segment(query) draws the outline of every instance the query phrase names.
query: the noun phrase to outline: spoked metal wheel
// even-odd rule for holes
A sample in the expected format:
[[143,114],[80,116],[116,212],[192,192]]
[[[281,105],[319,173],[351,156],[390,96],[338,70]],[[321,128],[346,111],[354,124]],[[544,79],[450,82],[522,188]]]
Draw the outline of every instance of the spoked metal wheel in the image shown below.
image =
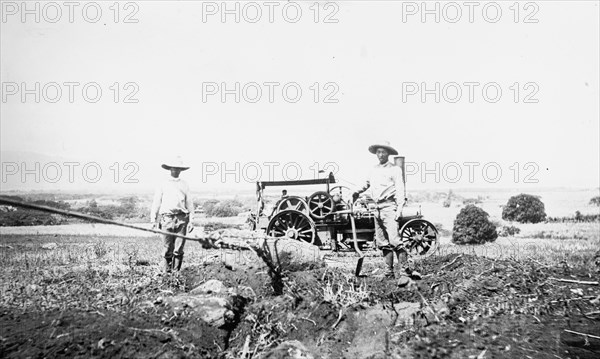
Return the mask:
[[405,223],[399,231],[399,234],[404,245],[407,249],[410,255],[416,255],[425,256],[434,253],[438,245],[438,232],[434,225],[426,220],[418,219],[412,219]]
[[296,196],[291,196],[281,200],[277,208],[277,212],[280,212],[284,210],[295,210],[303,212],[308,213],[308,206],[304,199],[300,197]]
[[284,210],[284,211],[277,213],[270,221],[267,228],[267,235],[275,237],[285,237],[289,239],[304,241],[313,244],[316,237],[316,232],[314,223],[306,214],[296,210]]
[[314,218],[319,219],[323,219],[330,214],[334,212],[335,206],[333,199],[329,193],[322,191],[313,193],[308,200],[308,206],[310,215]]

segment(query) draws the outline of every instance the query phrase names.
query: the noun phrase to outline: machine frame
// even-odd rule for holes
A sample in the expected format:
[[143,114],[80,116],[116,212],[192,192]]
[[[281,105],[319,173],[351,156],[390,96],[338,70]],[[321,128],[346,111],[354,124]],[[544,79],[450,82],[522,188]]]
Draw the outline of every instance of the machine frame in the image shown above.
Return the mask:
[[[329,173],[326,178],[307,180],[281,181],[264,181],[256,183],[257,207],[248,220],[251,229],[265,231],[267,235],[305,241],[318,246],[322,249],[328,249],[336,251],[345,250],[354,250],[362,257],[362,250],[366,247],[374,248],[375,216],[377,205],[363,197],[354,202],[342,198],[342,188],[350,189],[345,186],[331,186],[337,182],[333,174]],[[438,245],[438,231],[432,223],[424,219],[419,208],[416,213],[404,214],[408,200],[404,200],[402,215],[398,220],[398,231],[404,247],[410,255],[425,256],[434,252]],[[274,206],[273,211],[269,214],[264,213],[265,203],[264,189],[272,187],[309,186],[312,185],[323,185],[326,191],[318,191],[307,197],[297,196],[282,197]],[[330,193],[339,188],[340,193]]]

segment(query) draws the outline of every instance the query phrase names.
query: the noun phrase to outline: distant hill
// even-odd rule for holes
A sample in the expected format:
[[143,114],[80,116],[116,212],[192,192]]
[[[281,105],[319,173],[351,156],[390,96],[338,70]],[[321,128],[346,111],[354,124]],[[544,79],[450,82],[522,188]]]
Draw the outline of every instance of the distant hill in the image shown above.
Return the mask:
[[22,151],[1,151],[0,155],[1,161],[0,172],[1,188],[2,192],[11,191],[52,191],[85,192],[89,191],[109,193],[113,191],[131,193],[149,191],[153,186],[149,180],[160,173],[160,169],[149,170],[150,166],[136,162],[125,168],[126,159],[116,165],[114,161],[110,162],[94,158],[83,158],[58,156]]

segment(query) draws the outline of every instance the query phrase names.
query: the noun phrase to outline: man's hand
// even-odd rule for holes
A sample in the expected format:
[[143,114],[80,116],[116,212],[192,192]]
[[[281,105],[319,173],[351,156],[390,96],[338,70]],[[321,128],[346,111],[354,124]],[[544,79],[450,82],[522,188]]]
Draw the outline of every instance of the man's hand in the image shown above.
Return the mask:
[[194,229],[194,225],[191,223],[190,222],[187,226],[186,230],[186,234],[187,234],[191,233]]
[[158,228],[158,223],[156,221],[152,221],[151,224],[151,229],[157,230]]

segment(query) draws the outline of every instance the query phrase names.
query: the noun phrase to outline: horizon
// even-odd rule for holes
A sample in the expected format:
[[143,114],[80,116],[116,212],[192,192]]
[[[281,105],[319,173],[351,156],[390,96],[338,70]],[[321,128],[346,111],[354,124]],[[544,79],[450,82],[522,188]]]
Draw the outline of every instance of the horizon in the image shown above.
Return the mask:
[[[0,108],[0,148],[2,159],[3,188],[84,188],[132,186],[125,177],[135,172],[139,187],[152,188],[161,177],[160,162],[179,154],[193,166],[184,176],[194,187],[241,187],[252,181],[231,184],[234,177],[216,178],[224,171],[258,170],[269,172],[265,163],[298,164],[288,168],[290,178],[299,167],[303,178],[315,178],[317,167],[339,168],[339,176],[356,184],[374,162],[367,146],[386,139],[408,160],[431,170],[438,162],[444,179],[412,177],[408,188],[462,186],[470,187],[595,186],[600,182],[600,55],[600,27],[597,2],[574,2],[565,7],[558,2],[536,3],[536,14],[522,10],[520,18],[510,3],[497,4],[502,15],[492,21],[478,10],[472,22],[467,16],[454,23],[443,10],[439,17],[412,15],[411,2],[357,1],[321,4],[320,12],[308,2],[299,3],[303,16],[297,23],[285,18],[251,23],[244,12],[241,18],[214,15],[200,2],[141,2],[132,21],[113,22],[108,4],[102,3],[104,19],[94,23],[80,18],[50,22],[43,11],[40,22],[7,13],[0,26],[2,101]],[[70,184],[61,159],[85,165],[96,161],[105,176],[96,183],[82,183],[81,174]],[[37,184],[32,176],[14,180],[37,162],[50,172]],[[480,163],[473,181],[468,181],[465,163]],[[226,164],[205,181],[203,171]],[[480,169],[488,163],[492,181],[487,181]],[[53,177],[56,162],[62,171],[62,182]],[[284,179],[280,168],[274,179]],[[495,170],[503,171],[496,183]]]

